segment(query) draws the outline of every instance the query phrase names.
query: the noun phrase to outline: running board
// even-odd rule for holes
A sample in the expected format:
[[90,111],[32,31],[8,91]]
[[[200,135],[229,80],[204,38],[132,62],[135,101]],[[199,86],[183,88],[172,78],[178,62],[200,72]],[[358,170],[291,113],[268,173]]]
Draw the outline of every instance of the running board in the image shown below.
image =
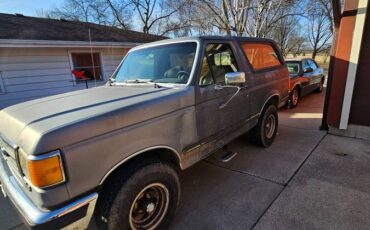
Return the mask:
[[233,159],[237,154],[236,152],[228,151],[226,152],[220,157],[220,161],[226,163]]

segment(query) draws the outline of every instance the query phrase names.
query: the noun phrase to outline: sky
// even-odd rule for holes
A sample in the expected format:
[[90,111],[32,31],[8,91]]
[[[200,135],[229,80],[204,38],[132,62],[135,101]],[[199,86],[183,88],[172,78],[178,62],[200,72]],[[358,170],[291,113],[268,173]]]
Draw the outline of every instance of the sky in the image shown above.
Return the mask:
[[36,16],[36,10],[41,9],[49,9],[56,5],[60,5],[63,1],[64,0],[0,0],[0,13],[11,13],[9,14],[20,13],[29,16]]

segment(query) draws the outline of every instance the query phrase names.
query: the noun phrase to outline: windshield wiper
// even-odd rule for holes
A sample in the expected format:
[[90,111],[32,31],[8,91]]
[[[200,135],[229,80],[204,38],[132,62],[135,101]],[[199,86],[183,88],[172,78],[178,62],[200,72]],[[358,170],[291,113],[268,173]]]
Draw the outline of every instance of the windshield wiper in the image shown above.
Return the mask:
[[125,83],[153,83],[153,80],[151,79],[137,79],[133,80],[126,80]]
[[160,84],[162,83],[157,83],[153,81],[155,80],[151,79],[135,79],[133,80],[127,80],[123,82],[126,83],[135,83],[133,84],[137,83],[135,84],[145,83],[154,85],[154,88],[158,88],[167,87]]

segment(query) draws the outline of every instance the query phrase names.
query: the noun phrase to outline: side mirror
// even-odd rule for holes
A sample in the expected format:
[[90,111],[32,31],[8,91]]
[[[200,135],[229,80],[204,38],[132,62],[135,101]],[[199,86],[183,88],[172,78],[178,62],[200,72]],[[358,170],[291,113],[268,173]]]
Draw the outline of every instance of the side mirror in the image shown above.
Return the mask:
[[243,72],[230,72],[225,74],[225,81],[226,85],[237,85],[244,84],[246,82],[245,77],[245,73]]
[[305,68],[303,72],[305,73],[309,73],[313,72],[313,69],[310,67],[306,68]]

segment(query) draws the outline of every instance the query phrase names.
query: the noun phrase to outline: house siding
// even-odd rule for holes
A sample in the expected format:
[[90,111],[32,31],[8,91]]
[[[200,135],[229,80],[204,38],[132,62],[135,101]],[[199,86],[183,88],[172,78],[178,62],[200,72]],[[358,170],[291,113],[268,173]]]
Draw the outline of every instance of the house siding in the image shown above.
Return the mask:
[[369,54],[370,46],[370,7],[367,7],[367,13],[362,43],[357,71],[351,107],[350,116],[349,122],[356,125],[366,126],[370,126],[370,92],[369,87],[370,79],[369,75],[370,63],[370,52]]
[[[71,73],[70,52],[90,52],[90,49],[84,48],[0,48],[0,83],[2,83],[0,94],[0,109],[17,103],[42,97],[84,89],[86,84],[82,83],[77,84],[73,82],[74,78]],[[93,49],[93,52],[100,52],[101,56],[101,62],[104,80],[95,82],[90,82],[89,87],[99,86],[104,84],[114,71],[128,50],[127,48],[109,48],[105,49],[101,48],[99,49]]]

